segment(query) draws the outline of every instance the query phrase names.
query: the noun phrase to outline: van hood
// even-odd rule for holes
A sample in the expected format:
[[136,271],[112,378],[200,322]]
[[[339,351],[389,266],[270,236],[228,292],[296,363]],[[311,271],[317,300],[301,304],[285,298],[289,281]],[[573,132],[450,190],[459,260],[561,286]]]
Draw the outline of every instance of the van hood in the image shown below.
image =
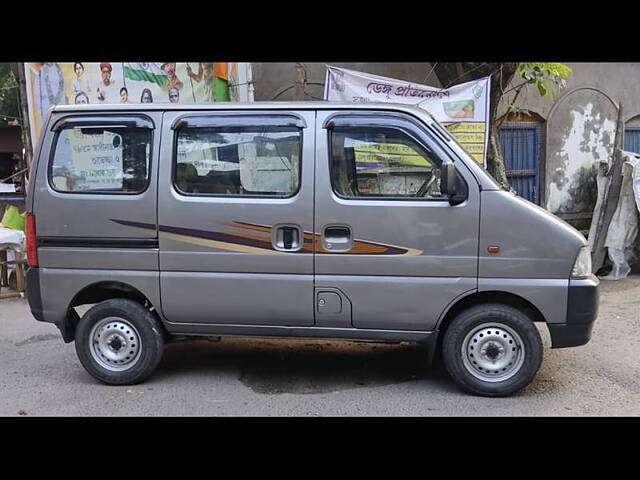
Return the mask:
[[[479,247],[479,276],[491,278],[545,278],[568,279],[580,248],[588,244],[584,236],[569,224],[542,208],[507,191],[482,191],[481,204]],[[491,245],[499,246],[499,252],[495,254],[488,253],[487,248]]]

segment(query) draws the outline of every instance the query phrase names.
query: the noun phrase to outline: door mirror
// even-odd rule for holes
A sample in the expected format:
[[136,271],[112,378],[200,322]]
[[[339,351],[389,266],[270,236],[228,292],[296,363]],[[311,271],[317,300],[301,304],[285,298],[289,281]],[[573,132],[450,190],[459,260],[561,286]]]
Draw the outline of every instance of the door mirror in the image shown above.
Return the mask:
[[445,160],[441,166],[441,182],[440,189],[442,194],[446,195],[450,198],[454,197],[456,193],[456,168],[454,163],[449,160]]

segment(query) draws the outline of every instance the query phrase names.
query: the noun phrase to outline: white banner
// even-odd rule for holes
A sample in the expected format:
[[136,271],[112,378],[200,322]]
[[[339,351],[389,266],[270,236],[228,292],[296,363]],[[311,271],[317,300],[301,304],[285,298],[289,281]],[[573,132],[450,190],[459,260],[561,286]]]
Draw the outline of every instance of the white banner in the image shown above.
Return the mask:
[[81,134],[79,129],[74,129],[70,138],[71,154],[74,169],[84,181],[83,189],[121,189],[123,181],[123,147],[120,135],[105,130],[102,134],[90,135]]
[[324,99],[331,101],[356,102],[384,102],[412,104],[424,109],[432,115],[450,131],[478,163],[485,164],[489,129],[489,92],[490,86],[489,77],[443,89],[418,84],[414,84],[400,80],[331,66],[327,66]]

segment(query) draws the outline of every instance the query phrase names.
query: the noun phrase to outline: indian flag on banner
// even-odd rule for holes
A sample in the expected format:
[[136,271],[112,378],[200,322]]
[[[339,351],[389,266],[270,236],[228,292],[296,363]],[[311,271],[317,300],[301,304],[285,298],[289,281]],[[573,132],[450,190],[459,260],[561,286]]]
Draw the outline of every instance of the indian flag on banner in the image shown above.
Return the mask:
[[159,86],[163,86],[167,80],[167,75],[163,72],[158,64],[147,62],[141,62],[137,63],[124,63],[124,76],[126,80],[131,81],[144,82],[156,84]]
[[229,86],[228,63],[224,62],[219,62],[214,64],[214,81],[215,101],[230,101]]
[[[123,73],[124,87],[127,91],[128,98],[127,103],[165,103],[169,102],[184,103],[209,103],[217,101],[226,101],[230,100],[229,89],[229,79],[228,64],[223,62],[217,63],[176,63],[172,64],[135,62],[137,63],[123,63]],[[176,91],[168,88],[170,83],[175,86]]]
[[123,63],[123,68],[124,86],[127,90],[128,96],[128,103],[165,103],[169,101],[168,94],[163,88],[167,82],[167,76],[158,63],[144,62],[137,62],[135,63]]

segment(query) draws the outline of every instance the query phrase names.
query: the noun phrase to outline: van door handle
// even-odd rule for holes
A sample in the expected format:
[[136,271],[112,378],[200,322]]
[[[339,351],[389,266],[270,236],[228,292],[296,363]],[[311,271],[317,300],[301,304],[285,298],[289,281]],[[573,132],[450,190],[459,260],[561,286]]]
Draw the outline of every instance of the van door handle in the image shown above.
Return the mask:
[[344,252],[350,250],[353,244],[353,237],[351,227],[344,225],[328,225],[324,227],[322,234],[322,245],[324,250],[335,252]]
[[272,237],[272,243],[275,249],[281,251],[297,251],[301,249],[302,229],[296,225],[279,225],[274,227]]

